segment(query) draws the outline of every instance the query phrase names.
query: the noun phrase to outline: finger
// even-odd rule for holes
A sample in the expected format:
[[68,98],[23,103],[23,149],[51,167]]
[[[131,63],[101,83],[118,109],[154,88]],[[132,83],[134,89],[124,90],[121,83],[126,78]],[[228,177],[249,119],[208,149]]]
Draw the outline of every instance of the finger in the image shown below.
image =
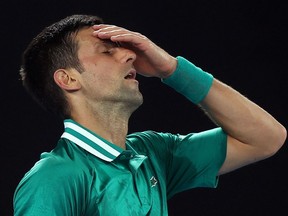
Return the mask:
[[135,42],[139,43],[140,42],[144,42],[146,38],[145,36],[140,35],[132,33],[123,33],[121,34],[112,34],[110,38],[112,41],[117,42],[115,41],[120,42],[130,42],[135,43]]
[[147,48],[145,44],[149,45],[149,41],[147,37],[137,32],[135,32],[128,30],[124,28],[113,25],[99,24],[101,25],[94,25],[93,28],[95,30],[92,34],[97,37],[101,39],[106,39],[122,44],[124,43],[129,44],[141,50],[145,50]]
[[128,30],[118,26],[113,25],[102,24],[98,25],[95,25],[91,27],[96,31],[101,32],[107,32],[121,29],[127,31],[128,31]]
[[[137,35],[141,35],[140,33],[131,31],[122,27],[121,27],[114,25],[101,24],[99,25],[95,25],[91,27],[96,31],[94,32],[96,32],[100,33],[100,31],[102,35],[103,33],[107,34],[111,34],[111,36],[118,34],[131,33]],[[96,33],[95,33],[93,34],[98,34]]]
[[96,24],[98,25],[94,25],[91,27],[95,30],[99,30],[98,29],[110,27],[114,26],[116,25],[102,24]]
[[133,34],[120,34],[122,35],[117,35],[110,37],[110,40],[114,42],[118,43],[122,45],[123,44],[124,46],[129,44],[129,47],[135,51],[136,51],[135,48],[139,51],[143,51],[147,50],[150,46],[149,45],[150,43],[148,39],[147,41],[147,38],[141,35]]
[[93,32],[93,34],[98,36],[99,34],[101,38],[102,35],[105,35],[105,37],[110,37],[119,35],[128,34],[134,34],[134,33],[125,29],[117,27],[109,27],[101,29],[100,29]]
[[99,30],[95,31],[92,33],[93,35],[98,37],[101,39],[109,39],[116,42],[137,42],[134,40],[141,40],[146,39],[146,37],[136,32],[132,32],[122,28],[118,29],[111,29]]
[[98,37],[102,39],[109,39],[113,36],[124,34],[127,34],[128,32],[128,31],[121,28],[109,27],[101,29],[95,31],[92,33],[93,35]]

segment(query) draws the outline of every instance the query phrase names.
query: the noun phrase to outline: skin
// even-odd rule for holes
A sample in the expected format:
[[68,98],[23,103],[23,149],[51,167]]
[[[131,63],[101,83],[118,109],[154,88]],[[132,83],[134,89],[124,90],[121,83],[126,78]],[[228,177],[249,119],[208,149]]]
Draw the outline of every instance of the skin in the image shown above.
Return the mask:
[[[127,74],[136,72],[145,76],[163,78],[169,77],[175,70],[177,65],[177,59],[155,44],[146,37],[140,34],[117,26],[100,24],[79,31],[76,37],[79,45],[78,57],[83,65],[85,71],[80,73],[74,69],[60,69],[55,72],[54,77],[55,82],[62,88],[66,95],[71,108],[71,118],[113,143],[125,149],[125,142],[128,129],[128,121],[131,114],[142,104],[143,99],[138,87],[138,83],[134,75],[128,80]],[[267,112],[232,88],[218,80],[214,79],[211,89],[205,98],[199,105],[217,125],[221,126],[228,135],[227,144],[227,155],[224,163],[219,172],[220,175],[274,155],[285,142],[287,131],[281,124]]]

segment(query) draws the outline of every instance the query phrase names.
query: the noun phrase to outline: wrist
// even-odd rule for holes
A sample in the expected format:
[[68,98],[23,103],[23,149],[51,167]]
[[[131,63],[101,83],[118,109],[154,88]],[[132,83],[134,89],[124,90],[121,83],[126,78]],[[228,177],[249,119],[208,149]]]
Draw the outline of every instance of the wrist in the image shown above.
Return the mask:
[[178,61],[177,66],[175,71],[161,81],[174,89],[186,97],[192,102],[196,104],[200,103],[204,99],[208,93],[212,85],[213,80],[213,76],[195,65],[182,57],[178,56],[177,59]]
[[177,58],[173,57],[173,59],[168,61],[169,63],[168,67],[167,67],[168,69],[164,71],[166,72],[162,74],[161,79],[166,79],[172,75],[176,70],[177,68],[178,62]]

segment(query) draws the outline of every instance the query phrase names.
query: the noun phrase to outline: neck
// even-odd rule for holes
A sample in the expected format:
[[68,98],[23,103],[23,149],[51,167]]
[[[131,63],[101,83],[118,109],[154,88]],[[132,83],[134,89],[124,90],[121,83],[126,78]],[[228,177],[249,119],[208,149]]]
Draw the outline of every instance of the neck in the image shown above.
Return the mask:
[[101,104],[101,106],[94,107],[92,110],[86,107],[78,107],[74,110],[72,112],[71,118],[80,124],[112,143],[119,146],[125,150],[126,137],[128,132],[128,123],[130,116],[132,112],[120,106],[114,104],[110,105],[105,105]]

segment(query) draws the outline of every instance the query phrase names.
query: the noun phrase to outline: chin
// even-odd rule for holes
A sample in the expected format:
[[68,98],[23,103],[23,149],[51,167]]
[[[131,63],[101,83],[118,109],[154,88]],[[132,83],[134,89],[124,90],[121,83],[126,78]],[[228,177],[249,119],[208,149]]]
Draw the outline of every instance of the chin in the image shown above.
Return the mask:
[[131,100],[129,106],[132,110],[132,112],[139,108],[143,103],[143,97],[141,93],[140,96]]

